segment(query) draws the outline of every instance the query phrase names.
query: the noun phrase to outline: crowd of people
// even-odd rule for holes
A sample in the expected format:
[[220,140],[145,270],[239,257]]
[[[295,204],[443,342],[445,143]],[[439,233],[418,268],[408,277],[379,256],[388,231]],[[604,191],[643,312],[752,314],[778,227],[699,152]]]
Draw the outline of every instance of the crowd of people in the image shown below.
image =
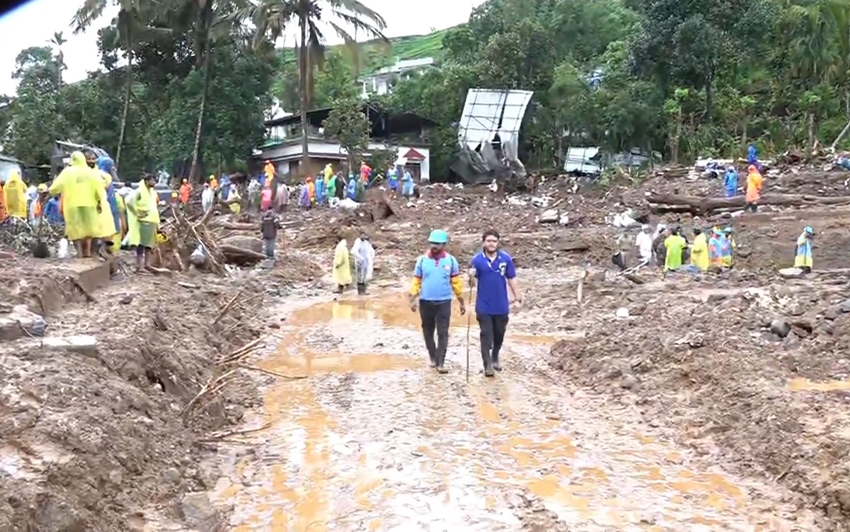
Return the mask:
[[[278,213],[288,212],[291,203],[295,203],[298,209],[305,210],[323,206],[334,207],[346,200],[363,203],[367,189],[384,182],[391,196],[409,198],[418,196],[418,189],[410,170],[392,166],[384,173],[375,173],[365,161],[361,163],[358,175],[350,172],[346,176],[344,171],[335,169],[330,162],[315,179],[308,175],[298,184],[291,186],[278,176],[271,161],[265,161],[263,171],[248,180],[245,190],[248,210],[264,212],[271,209]],[[202,208],[206,211],[213,208],[216,201],[228,206],[233,213],[241,213],[242,199],[239,188],[229,175],[222,174],[221,179],[212,174],[204,185],[202,196]],[[186,203],[191,193],[191,186],[184,181],[179,194],[179,203]]]
[[[692,230],[694,242],[690,242],[679,225],[668,226],[662,223],[658,224],[653,232],[649,225],[643,225],[634,241],[624,232],[618,239],[618,251],[611,260],[622,270],[637,269],[653,264],[663,268],[664,272],[686,272],[693,273],[704,272],[712,268],[733,268],[737,247],[732,226],[722,228],[715,226],[709,230],[699,227],[699,220],[695,218],[695,225]],[[763,167],[759,161],[756,148],[751,145],[748,150],[748,163],[745,193],[745,211],[757,212],[764,184]],[[812,271],[812,243],[816,234],[811,226],[805,226],[796,242],[794,266],[806,274]],[[725,197],[732,198],[739,194],[738,176],[734,165],[728,165],[724,177]],[[633,252],[637,259],[634,263],[628,259]]]
[[0,190],[0,223],[9,218],[28,222],[36,229],[43,223],[64,225],[66,238],[74,247],[79,258],[107,257],[123,247],[136,249],[137,270],[151,267],[152,252],[161,237],[158,232],[160,220],[158,207],[159,198],[154,186],[157,180],[153,174],[147,174],[136,184],[117,187],[117,169],[112,159],[105,156],[98,157],[95,153],[76,151],[71,154],[69,164],[51,183],[28,187],[17,171],[13,171]]

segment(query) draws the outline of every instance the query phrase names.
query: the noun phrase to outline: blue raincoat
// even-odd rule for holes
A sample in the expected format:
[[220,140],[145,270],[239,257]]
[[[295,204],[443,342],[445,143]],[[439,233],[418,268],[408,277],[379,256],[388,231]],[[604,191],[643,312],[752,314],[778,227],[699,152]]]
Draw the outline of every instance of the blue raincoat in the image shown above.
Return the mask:
[[326,187],[324,179],[318,176],[315,183],[315,198],[317,204],[323,204],[326,196]]
[[50,199],[47,203],[44,208],[43,216],[52,224],[64,223],[64,219],[60,210],[59,205],[59,199],[55,197]]
[[[121,232],[120,214],[114,185],[111,181],[109,185],[106,189],[107,202],[110,208],[113,219],[116,234]],[[114,166],[114,162],[111,158],[104,156],[97,158],[97,165],[98,169],[105,173],[110,174]]]
[[403,186],[403,190],[402,191],[403,195],[408,196],[412,195],[414,190],[414,182],[411,174],[407,171],[405,171],[402,182]]
[[736,172],[734,168],[729,168],[726,173],[724,182],[726,197],[733,197],[737,194],[738,182],[738,177]]
[[219,183],[220,198],[223,202],[227,200],[230,194],[232,181],[229,175],[223,174]]
[[352,200],[355,200],[356,196],[356,180],[353,174],[349,174],[349,178],[347,188],[347,197]]
[[397,190],[399,184],[397,171],[394,168],[387,171],[387,180],[390,190]]

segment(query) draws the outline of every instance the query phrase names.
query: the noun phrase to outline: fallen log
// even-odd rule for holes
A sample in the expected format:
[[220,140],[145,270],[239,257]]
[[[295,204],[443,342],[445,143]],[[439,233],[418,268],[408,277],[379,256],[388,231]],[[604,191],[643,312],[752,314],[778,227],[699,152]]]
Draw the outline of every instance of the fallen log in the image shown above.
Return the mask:
[[229,245],[220,245],[218,248],[219,252],[223,255],[225,262],[235,264],[245,264],[254,263],[265,260],[267,258],[265,254],[256,252],[252,250]]
[[251,223],[230,222],[214,220],[214,221],[210,223],[210,226],[220,228],[236,231],[246,231],[259,232],[260,228],[259,224]]
[[[736,210],[743,209],[746,204],[745,196],[738,196],[730,198],[710,198],[664,194],[650,194],[647,198],[651,211],[656,214],[675,212],[688,212],[694,215],[701,216],[725,210]],[[781,194],[766,194],[759,199],[758,205],[767,205],[788,207],[822,205],[845,205],[850,204],[850,196],[825,197],[805,195]]]

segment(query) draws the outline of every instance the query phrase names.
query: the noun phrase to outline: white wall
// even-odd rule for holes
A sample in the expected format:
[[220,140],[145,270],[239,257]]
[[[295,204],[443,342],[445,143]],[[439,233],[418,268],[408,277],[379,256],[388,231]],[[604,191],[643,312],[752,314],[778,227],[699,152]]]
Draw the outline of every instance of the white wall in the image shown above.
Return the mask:
[[401,157],[411,149],[414,149],[425,157],[423,161],[419,162],[421,179],[430,181],[430,152],[429,148],[406,146],[399,146],[397,150],[397,157]]

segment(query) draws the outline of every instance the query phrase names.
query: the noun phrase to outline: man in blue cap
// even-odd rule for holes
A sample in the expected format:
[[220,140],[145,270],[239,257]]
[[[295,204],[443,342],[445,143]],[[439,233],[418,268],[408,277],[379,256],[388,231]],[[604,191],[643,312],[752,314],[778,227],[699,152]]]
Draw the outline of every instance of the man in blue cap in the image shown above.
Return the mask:
[[[431,364],[440,373],[448,373],[445,363],[451,314],[451,304],[453,296],[457,296],[462,316],[467,312],[462,294],[463,286],[457,259],[444,250],[448,241],[448,234],[442,230],[433,230],[429,236],[430,250],[417,259],[414,274],[414,279],[410,294],[410,305],[413,312],[419,311],[422,329]],[[435,330],[437,335],[436,344],[434,337]]]

